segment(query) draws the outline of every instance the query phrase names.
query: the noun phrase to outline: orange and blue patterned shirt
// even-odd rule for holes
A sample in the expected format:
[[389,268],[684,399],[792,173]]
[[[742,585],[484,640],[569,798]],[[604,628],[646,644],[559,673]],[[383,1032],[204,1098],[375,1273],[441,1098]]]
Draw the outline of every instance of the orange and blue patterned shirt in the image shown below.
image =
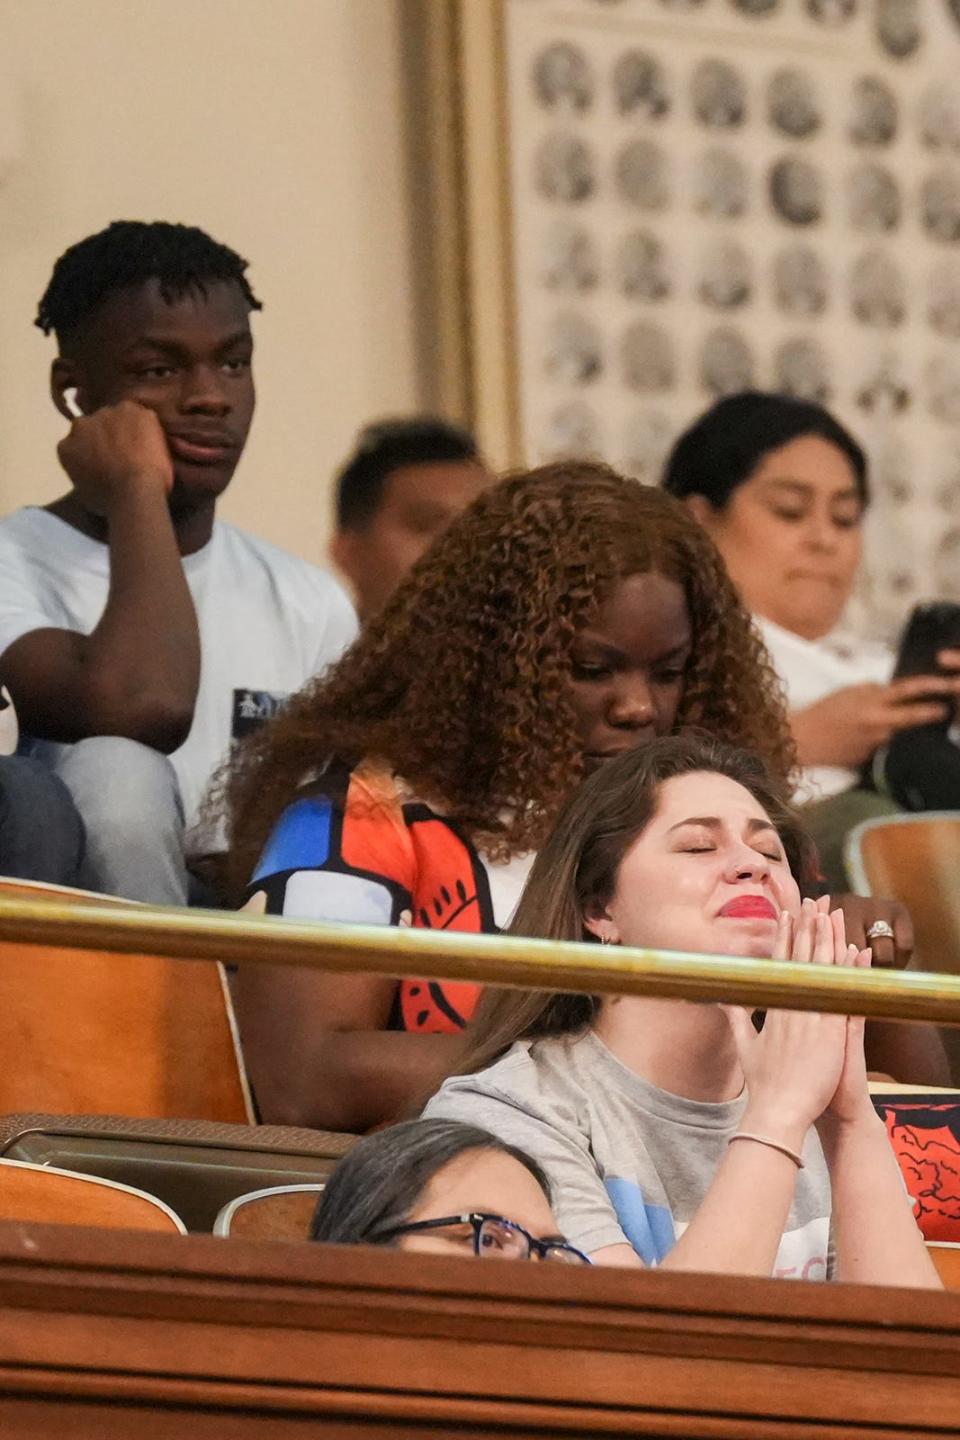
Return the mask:
[[[525,854],[502,864],[485,859],[457,824],[410,795],[402,783],[386,771],[365,763],[353,769],[330,767],[286,808],[267,842],[248,888],[248,906],[296,919],[410,926],[473,933],[493,933],[507,924],[517,904],[534,856]],[[399,983],[390,1028],[425,1033],[453,1033],[463,1028],[473,1013],[481,987],[467,982],[437,982],[405,977]]]

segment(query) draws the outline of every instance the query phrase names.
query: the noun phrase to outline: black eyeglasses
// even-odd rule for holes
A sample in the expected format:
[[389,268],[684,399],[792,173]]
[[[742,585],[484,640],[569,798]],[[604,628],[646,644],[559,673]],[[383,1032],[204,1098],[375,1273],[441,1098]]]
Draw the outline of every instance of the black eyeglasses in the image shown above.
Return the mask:
[[572,1264],[591,1264],[589,1257],[563,1240],[539,1240],[518,1224],[495,1214],[471,1212],[463,1214],[413,1222],[395,1227],[372,1238],[385,1241],[395,1239],[404,1235],[465,1225],[472,1226],[473,1250],[475,1255],[481,1258],[503,1258],[529,1261],[535,1257],[542,1262]]

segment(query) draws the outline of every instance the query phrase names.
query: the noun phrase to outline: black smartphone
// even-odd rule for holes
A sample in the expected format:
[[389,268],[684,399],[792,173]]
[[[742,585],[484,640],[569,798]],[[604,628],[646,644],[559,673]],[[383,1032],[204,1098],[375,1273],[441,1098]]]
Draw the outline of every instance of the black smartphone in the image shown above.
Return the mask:
[[936,602],[918,605],[911,614],[902,635],[894,675],[894,679],[917,675],[935,675],[943,673],[937,661],[937,655],[943,649],[960,647],[960,605],[950,602]]
[[[954,707],[948,706],[942,720],[895,734],[888,744],[880,747],[866,764],[862,773],[861,785],[891,797],[903,810],[917,811],[933,808],[951,808],[960,802],[960,776],[957,772],[958,751],[947,740],[947,733],[955,720]],[[934,602],[916,606],[903,631],[893,679],[944,674],[936,658],[942,649],[960,648],[960,605],[949,602]],[[943,705],[945,696],[927,696]]]

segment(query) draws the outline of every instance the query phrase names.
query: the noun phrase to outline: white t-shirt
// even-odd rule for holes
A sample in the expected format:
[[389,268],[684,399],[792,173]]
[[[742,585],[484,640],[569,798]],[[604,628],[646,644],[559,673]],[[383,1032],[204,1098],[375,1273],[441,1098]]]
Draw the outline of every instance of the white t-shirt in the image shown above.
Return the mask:
[[16,713],[9,693],[4,687],[0,687],[0,756],[9,756],[15,754],[18,746],[18,725]]
[[[779,626],[767,618],[756,615],[755,619],[775,669],[784,685],[790,710],[803,710],[842,688],[868,683],[885,684],[890,681],[894,660],[891,651],[880,642],[871,643],[837,630],[813,642]],[[857,783],[858,771],[849,768],[834,766],[805,767],[796,798],[804,802],[823,798],[843,792]]]
[[[277,703],[338,658],[355,637],[357,625],[352,606],[339,584],[326,572],[227,523],[217,521],[208,545],[182,560],[197,614],[201,644],[201,674],[192,727],[185,743],[170,756],[179,780],[187,827],[193,826],[210,776],[226,754],[232,737],[271,712]],[[0,655],[21,636],[40,628],[61,628],[88,634],[95,628],[105,608],[109,581],[109,549],[43,509],[27,506],[0,521]],[[31,752],[52,760],[61,747],[50,742],[31,741]]]

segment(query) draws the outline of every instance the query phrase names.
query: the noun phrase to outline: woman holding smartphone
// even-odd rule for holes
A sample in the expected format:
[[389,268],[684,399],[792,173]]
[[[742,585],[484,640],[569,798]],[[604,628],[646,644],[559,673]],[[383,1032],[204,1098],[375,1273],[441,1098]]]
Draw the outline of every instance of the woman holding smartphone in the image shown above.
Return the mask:
[[[860,777],[875,755],[901,733],[949,722],[960,688],[960,650],[947,649],[931,659],[931,673],[892,678],[895,657],[885,645],[867,642],[843,629],[842,622],[862,558],[864,517],[870,500],[866,456],[852,435],[820,405],[773,394],[747,392],[719,401],[679,438],[665,468],[664,488],[683,501],[718,546],[734,584],[755,619],[787,694],[792,730],[803,772],[797,799],[821,806],[810,818],[828,882],[839,889],[846,884],[841,855],[845,832],[860,820],[896,811],[897,802],[864,786]],[[955,803],[944,791],[939,805]]]

